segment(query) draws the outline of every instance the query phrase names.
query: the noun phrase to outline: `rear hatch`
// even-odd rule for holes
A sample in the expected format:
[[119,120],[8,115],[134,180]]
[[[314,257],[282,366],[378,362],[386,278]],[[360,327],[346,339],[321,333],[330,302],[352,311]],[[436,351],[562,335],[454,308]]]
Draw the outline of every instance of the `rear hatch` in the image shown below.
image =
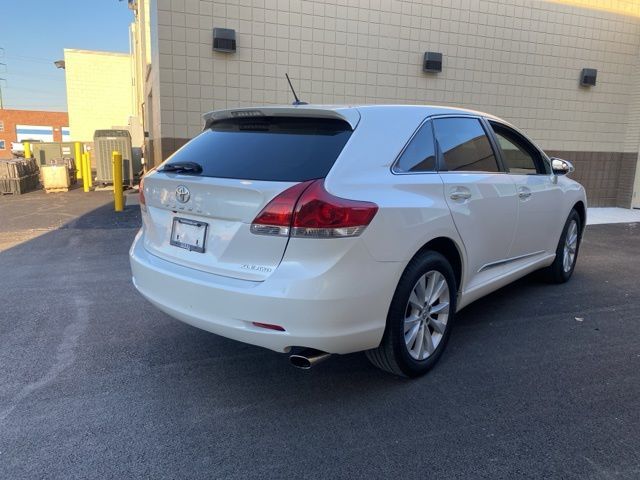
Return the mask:
[[287,245],[288,237],[251,234],[250,225],[266,204],[283,191],[297,183],[326,177],[352,133],[352,125],[337,115],[330,118],[324,110],[321,118],[256,113],[249,115],[225,115],[212,118],[203,132],[175,153],[155,171],[145,177],[143,214],[145,247],[150,253],[175,263],[211,273],[249,280],[264,280],[278,267]]

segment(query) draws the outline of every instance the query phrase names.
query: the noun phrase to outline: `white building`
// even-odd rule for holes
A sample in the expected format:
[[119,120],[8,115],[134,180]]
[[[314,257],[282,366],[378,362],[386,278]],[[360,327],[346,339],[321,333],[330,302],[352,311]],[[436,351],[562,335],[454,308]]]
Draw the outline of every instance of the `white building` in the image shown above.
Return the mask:
[[132,81],[132,56],[127,53],[64,49],[66,90],[71,140],[76,141],[89,142],[93,141],[95,129],[109,129],[115,126],[124,126],[130,129],[131,118],[136,116],[137,103],[133,96]]
[[[575,178],[585,183],[591,205],[640,206],[640,168],[637,169],[640,135],[640,2],[607,0],[412,0],[129,0],[137,19],[132,29],[140,110],[148,134],[147,159],[156,164],[202,130],[202,113],[215,109],[262,104],[290,103],[293,99],[284,75],[288,72],[301,99],[313,103],[408,103],[462,106],[493,113],[519,126],[550,153],[575,162]],[[234,29],[236,50],[228,54],[213,49],[213,28]],[[423,72],[424,52],[442,53],[441,72]],[[580,86],[581,71],[586,68],[597,70],[596,86]]]

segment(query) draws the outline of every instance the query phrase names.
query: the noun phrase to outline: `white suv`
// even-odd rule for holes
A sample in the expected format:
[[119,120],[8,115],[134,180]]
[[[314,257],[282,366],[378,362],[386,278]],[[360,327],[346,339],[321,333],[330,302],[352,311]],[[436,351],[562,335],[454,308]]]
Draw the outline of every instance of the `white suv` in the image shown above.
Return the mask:
[[567,161],[551,159],[515,128],[494,116],[468,110],[423,106],[377,106],[335,107],[301,105],[218,111],[205,115],[206,128],[144,179],[141,191],[143,225],[130,250],[134,285],[148,300],[173,317],[213,333],[280,352],[293,352],[292,363],[305,369],[329,355],[363,351],[376,366],[399,375],[416,376],[428,371],[445,348],[456,312],[473,301],[529,273],[544,268],[551,281],[566,282],[573,272],[586,219],[586,201],[584,187],[563,175],[573,170]]

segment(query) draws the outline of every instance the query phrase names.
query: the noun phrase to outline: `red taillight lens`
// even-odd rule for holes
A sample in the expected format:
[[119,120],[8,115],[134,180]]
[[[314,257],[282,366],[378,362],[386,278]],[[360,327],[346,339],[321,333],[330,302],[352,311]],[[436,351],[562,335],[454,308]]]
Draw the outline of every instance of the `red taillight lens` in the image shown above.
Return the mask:
[[369,202],[344,199],[330,194],[324,188],[323,179],[302,183],[290,188],[272,200],[263,210],[254,221],[251,227],[253,233],[272,235],[290,235],[294,237],[326,238],[341,237],[348,237],[360,235],[373,219],[378,209],[376,204]]
[[313,181],[308,181],[294,185],[281,193],[274,198],[267,204],[253,221],[251,227],[252,233],[259,234],[288,236],[290,232],[292,217],[296,203],[300,197],[302,193]]
[[360,234],[372,220],[379,208],[372,202],[349,200],[334,196],[325,190],[323,180],[317,180],[309,188],[304,191],[297,204],[292,225],[292,235],[307,237],[335,237],[356,236]]
[[144,193],[144,178],[141,178],[139,185],[139,202],[141,206],[146,206],[146,201]]

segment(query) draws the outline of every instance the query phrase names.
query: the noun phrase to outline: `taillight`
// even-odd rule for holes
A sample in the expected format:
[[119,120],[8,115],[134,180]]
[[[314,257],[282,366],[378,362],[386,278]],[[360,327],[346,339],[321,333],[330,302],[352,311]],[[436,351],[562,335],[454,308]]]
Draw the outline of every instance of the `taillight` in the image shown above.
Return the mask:
[[310,237],[317,238],[358,236],[368,226],[378,210],[377,205],[371,202],[350,200],[334,196],[325,190],[323,180],[317,180],[304,191],[297,203],[292,224],[292,236],[299,237]]
[[139,186],[139,201],[140,205],[146,207],[146,202],[144,194],[144,177],[140,179]]
[[282,192],[270,201],[263,209],[253,221],[250,229],[253,234],[288,236],[289,234],[292,221],[292,217],[295,206],[302,193],[314,181],[307,181],[295,185]]
[[289,235],[293,237],[318,238],[332,238],[351,237],[360,235],[369,224],[375,215],[378,209],[377,205],[371,202],[350,200],[337,197],[327,192],[324,187],[324,181],[320,179],[295,185],[274,198],[258,215],[251,226],[251,231],[256,234],[273,235]]

